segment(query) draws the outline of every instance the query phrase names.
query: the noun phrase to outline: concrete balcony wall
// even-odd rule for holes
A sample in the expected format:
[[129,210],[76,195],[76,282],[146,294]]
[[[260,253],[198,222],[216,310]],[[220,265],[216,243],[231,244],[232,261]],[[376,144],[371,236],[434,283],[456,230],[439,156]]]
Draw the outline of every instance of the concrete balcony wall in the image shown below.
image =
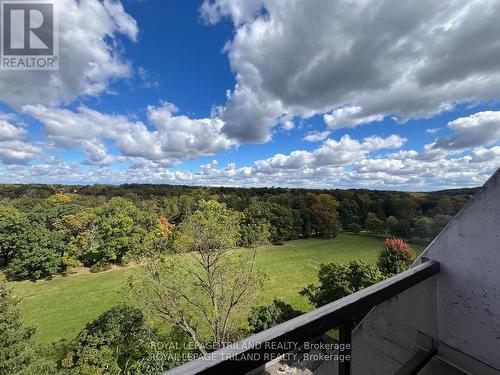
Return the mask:
[[419,347],[427,345],[424,341],[426,335],[433,338],[438,348],[441,344],[500,371],[500,169],[495,174],[428,247],[421,257],[437,260],[441,265],[441,271],[434,281],[429,280],[376,307],[370,313],[356,329],[353,334],[353,374],[387,374],[395,372]]
[[352,342],[353,346],[352,357],[352,374],[370,375],[375,374],[392,374],[411,358],[423,343],[417,336],[434,337],[438,334],[437,320],[436,281],[437,275],[411,288],[373,309],[367,317],[358,325],[353,333]]

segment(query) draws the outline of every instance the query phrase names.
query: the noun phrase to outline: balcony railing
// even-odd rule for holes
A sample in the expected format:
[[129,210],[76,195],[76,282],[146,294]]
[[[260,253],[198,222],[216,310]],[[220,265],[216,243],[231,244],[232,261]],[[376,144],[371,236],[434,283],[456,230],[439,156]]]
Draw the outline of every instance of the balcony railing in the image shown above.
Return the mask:
[[[377,305],[393,297],[440,272],[440,266],[438,262],[430,260],[390,278],[336,301],[250,337],[237,343],[211,353],[207,356],[190,362],[164,373],[164,375],[209,374],[244,374],[260,367],[271,360],[289,352],[290,346],[299,345],[311,341],[330,330],[339,327],[339,342],[347,348],[343,353],[346,358],[350,353],[351,332],[355,322]],[[350,360],[339,361],[339,375],[345,375],[350,374]]]

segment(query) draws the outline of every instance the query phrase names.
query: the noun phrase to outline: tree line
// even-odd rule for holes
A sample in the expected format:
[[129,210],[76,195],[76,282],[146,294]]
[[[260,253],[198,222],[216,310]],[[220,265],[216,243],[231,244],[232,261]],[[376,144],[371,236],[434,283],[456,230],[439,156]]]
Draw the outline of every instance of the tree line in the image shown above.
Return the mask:
[[238,236],[235,246],[250,248],[267,243],[280,244],[288,240],[313,237],[333,238],[342,230],[425,241],[431,240],[469,199],[472,189],[431,193],[411,193],[359,190],[316,190],[273,188],[206,188],[164,185],[78,186],[23,185],[0,185],[0,266],[4,267],[9,278],[20,280],[50,277],[58,273],[66,274],[76,267],[88,267],[94,272],[105,270],[114,265],[124,265],[138,256],[169,251],[172,239],[170,235],[200,206],[201,202],[216,201],[237,213],[238,225]]

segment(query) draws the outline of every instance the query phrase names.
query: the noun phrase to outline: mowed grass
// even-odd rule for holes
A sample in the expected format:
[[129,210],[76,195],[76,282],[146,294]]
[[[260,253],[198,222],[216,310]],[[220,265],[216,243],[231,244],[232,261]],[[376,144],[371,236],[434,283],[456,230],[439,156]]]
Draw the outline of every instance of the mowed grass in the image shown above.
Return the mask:
[[314,239],[290,241],[281,246],[275,246],[258,249],[257,261],[268,277],[263,297],[263,303],[271,302],[273,298],[281,298],[299,310],[306,311],[312,309],[306,298],[300,296],[298,292],[306,285],[317,281],[317,263],[332,262],[332,261],[345,262],[352,260],[361,260],[371,263],[375,263],[383,243],[383,239],[347,234],[343,234],[334,240]]
[[[86,324],[121,300],[127,300],[126,287],[127,278],[137,269],[129,266],[129,268],[119,268],[96,274],[86,273],[56,278],[50,281],[26,282],[11,282],[15,295],[22,300],[21,307],[24,321],[29,325],[38,326],[37,337],[38,342],[63,344],[72,341]],[[330,240],[314,239],[290,241],[281,246],[262,247],[257,250],[257,262],[267,275],[268,279],[259,302],[263,304],[268,303],[274,298],[280,298],[291,304],[296,308],[305,311],[312,309],[307,300],[298,293],[304,286],[317,280],[317,269],[310,265],[309,259],[318,263],[335,261],[344,262],[354,259],[375,263],[383,242],[380,238],[347,234],[341,234],[338,238]],[[421,248],[416,246],[415,251],[420,252]]]

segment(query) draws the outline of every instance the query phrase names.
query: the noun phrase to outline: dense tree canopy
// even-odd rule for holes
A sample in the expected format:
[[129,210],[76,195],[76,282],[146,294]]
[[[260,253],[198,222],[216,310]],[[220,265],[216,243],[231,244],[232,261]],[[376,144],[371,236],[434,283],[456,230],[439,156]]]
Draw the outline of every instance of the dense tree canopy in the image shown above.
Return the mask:
[[118,305],[105,312],[86,326],[78,336],[73,349],[61,362],[68,375],[95,375],[102,374],[113,375],[133,373],[133,369],[143,365],[139,364],[148,354],[149,342],[152,338],[153,334],[147,326],[143,313],[139,309],[125,305]]
[[270,305],[253,307],[248,318],[247,319],[252,332],[257,333],[265,330],[296,317],[303,313],[297,310],[296,310],[290,305],[279,299],[274,299]]
[[0,185],[0,262],[0,266],[8,266],[8,276],[18,279],[34,279],[48,277],[60,272],[69,273],[76,267],[85,266],[97,271],[109,268],[111,264],[122,265],[141,256],[165,254],[174,251],[175,236],[204,202],[211,201],[222,203],[237,216],[239,229],[233,246],[253,247],[269,243],[280,244],[288,240],[313,237],[331,238],[337,236],[340,231],[367,232],[384,237],[391,236],[428,242],[440,231],[467,200],[474,190],[464,190],[429,193],[411,193],[359,190],[317,190],[270,188],[204,188],[184,186],[154,185],[90,186]]

